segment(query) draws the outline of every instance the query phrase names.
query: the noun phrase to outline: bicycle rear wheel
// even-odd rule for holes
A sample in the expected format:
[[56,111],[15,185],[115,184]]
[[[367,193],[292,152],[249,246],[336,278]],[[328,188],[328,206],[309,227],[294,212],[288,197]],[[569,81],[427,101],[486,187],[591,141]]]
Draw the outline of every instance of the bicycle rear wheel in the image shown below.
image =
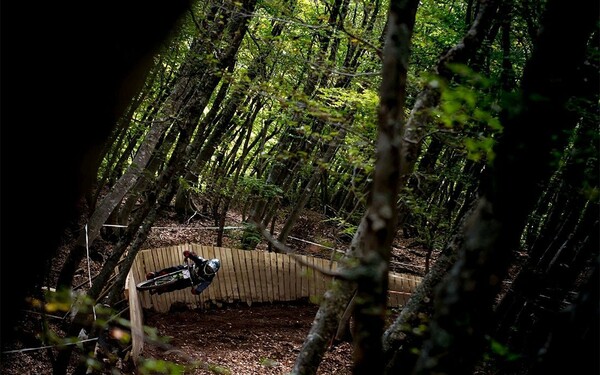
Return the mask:
[[178,282],[181,278],[180,271],[176,271],[168,274],[155,277],[155,278],[138,283],[136,287],[139,290],[151,290],[149,291],[158,290],[163,290],[168,287]]

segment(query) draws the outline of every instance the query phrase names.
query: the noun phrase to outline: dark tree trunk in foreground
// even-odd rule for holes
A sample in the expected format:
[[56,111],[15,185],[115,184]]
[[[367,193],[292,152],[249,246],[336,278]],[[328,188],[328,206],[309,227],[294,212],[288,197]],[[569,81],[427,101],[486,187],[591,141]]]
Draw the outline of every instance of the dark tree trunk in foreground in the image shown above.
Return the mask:
[[553,0],[548,2],[547,9],[533,54],[525,69],[518,106],[504,107],[504,131],[496,147],[496,158],[488,180],[483,187],[483,196],[465,232],[465,240],[460,250],[458,260],[436,296],[434,316],[430,325],[431,338],[423,347],[416,369],[416,374],[469,374],[485,346],[484,336],[490,327],[493,302],[506,275],[513,251],[517,249],[526,220],[541,192],[540,185],[546,182],[555,168],[551,153],[553,149],[562,150],[566,141],[565,133],[575,128],[577,117],[566,109],[567,99],[577,95],[580,84],[578,73],[584,58],[589,37],[598,21],[598,2],[586,2],[575,6],[561,1]]
[[[439,284],[456,259],[456,254],[462,243],[463,237],[459,234],[452,238],[438,259],[432,270],[428,273],[396,320],[384,333],[384,355],[388,373],[400,374],[409,374],[417,358],[414,349],[419,348],[427,337],[426,333],[412,328],[421,326],[425,323],[422,317],[430,314],[432,310],[432,300],[434,288]],[[408,118],[406,132],[403,138],[401,185],[405,183],[413,170],[420,150],[421,139],[424,135],[427,123],[431,120],[431,110],[438,105],[441,94],[437,88],[427,86],[420,92]],[[476,17],[470,28],[461,41],[447,51],[437,63],[436,70],[441,77],[449,80],[454,77],[446,65],[453,63],[464,63],[471,59],[480,48],[495,13],[496,2],[491,0],[483,0]],[[465,203],[468,209],[471,203]],[[398,226],[403,226],[401,220]]]
[[[3,244],[12,247],[24,238],[31,238],[31,218],[37,212],[48,218],[36,226],[34,240],[27,247],[27,258],[36,260],[27,264],[27,272],[13,272],[23,267],[23,257],[18,255],[2,258],[2,301],[10,301],[10,308],[2,310],[2,346],[12,343],[14,329],[27,307],[25,299],[39,289],[47,264],[54,255],[67,224],[78,217],[80,199],[88,192],[95,180],[101,151],[117,120],[125,111],[129,101],[141,87],[152,63],[151,57],[172,29],[183,11],[190,6],[190,1],[179,0],[170,2],[156,1],[110,1],[99,3],[79,3],[76,8],[66,3],[23,3],[23,8],[16,3],[6,9],[5,19],[17,26],[27,24],[27,28],[21,33],[15,33],[12,41],[3,40],[3,47],[13,47],[11,52],[3,54],[3,67],[18,79],[3,81],[11,96],[3,95],[3,118],[12,120],[3,124],[4,140],[26,140],[27,149],[41,157],[36,167],[37,181],[44,181],[43,195],[41,199],[30,199],[40,194],[40,184],[26,182],[31,180],[31,164],[29,158],[15,158],[10,168],[3,168],[4,181],[11,181],[10,190],[4,189],[4,196],[21,203],[4,207],[3,214],[12,219],[3,223]],[[28,63],[40,58],[39,49],[28,48],[23,40],[34,39],[37,47],[53,50],[53,57],[44,60],[44,69],[34,68]],[[36,87],[36,95],[41,99],[36,101],[36,109],[23,116],[21,102],[32,87]],[[49,126],[49,119],[58,121],[59,125]],[[7,136],[9,129],[16,132]],[[6,103],[11,98],[14,103]],[[81,44],[82,37],[87,41]]]
[[57,289],[64,287],[68,288],[71,287],[74,274],[85,254],[86,246],[91,246],[92,244],[100,234],[102,227],[118,205],[119,205],[123,198],[135,183],[149,161],[155,147],[166,128],[166,121],[151,128],[142,144],[138,150],[134,159],[127,170],[111,188],[110,192],[102,198],[89,219],[87,225],[88,227],[86,231],[82,231],[64,263],[57,282]]
[[383,80],[380,90],[377,153],[372,189],[366,213],[363,219],[367,224],[361,240],[362,245],[356,255],[360,261],[356,295],[354,301],[355,330],[354,335],[354,374],[382,373],[385,365],[383,360],[382,339],[387,308],[388,277],[391,246],[396,234],[397,216],[397,204],[402,167],[401,149],[407,145],[401,141],[405,131],[405,119],[404,112],[406,96],[406,87],[411,41],[419,1],[392,1],[390,5],[383,59]]

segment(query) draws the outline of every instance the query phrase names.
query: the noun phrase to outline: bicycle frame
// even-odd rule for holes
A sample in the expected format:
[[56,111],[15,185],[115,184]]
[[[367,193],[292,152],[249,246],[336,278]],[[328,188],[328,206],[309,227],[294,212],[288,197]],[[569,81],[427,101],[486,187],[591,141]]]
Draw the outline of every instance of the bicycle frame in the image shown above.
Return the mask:
[[[188,286],[193,286],[194,282],[191,270],[194,266],[189,264],[186,262],[183,268],[174,271],[166,274],[157,276],[151,279],[140,282],[136,286],[138,290],[149,290],[153,294],[157,292],[162,293],[161,291],[172,291],[168,288],[182,283],[182,287],[178,287],[172,290],[182,289]],[[183,285],[182,280],[189,280],[189,284]]]

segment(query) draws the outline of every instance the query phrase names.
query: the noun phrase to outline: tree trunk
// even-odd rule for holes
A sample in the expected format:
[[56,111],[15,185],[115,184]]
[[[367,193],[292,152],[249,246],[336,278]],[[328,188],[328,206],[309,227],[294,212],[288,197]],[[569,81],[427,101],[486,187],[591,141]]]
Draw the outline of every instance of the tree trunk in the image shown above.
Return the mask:
[[[575,7],[560,1],[551,0],[547,4],[544,22],[534,52],[525,69],[521,87],[522,92],[520,109],[515,113],[513,108],[504,108],[504,132],[496,147],[496,156],[489,180],[484,184],[483,196],[465,231],[465,241],[459,251],[459,259],[436,295],[434,315],[430,325],[431,337],[424,346],[415,369],[416,374],[471,372],[475,362],[480,358],[485,344],[484,337],[489,328],[493,302],[511,261],[511,252],[516,249],[527,218],[541,192],[539,184],[546,182],[553,169],[550,150],[564,148],[564,133],[574,128],[576,117],[566,109],[566,102],[573,95],[577,95],[578,69],[583,61],[588,39],[598,20],[598,4],[591,2]],[[556,45],[561,47],[560,55],[556,53]]]
[[291,213],[287,215],[287,219],[278,237],[278,242],[285,243],[290,232],[297,219],[314,191],[321,178],[318,165],[328,165],[333,158],[339,146],[343,141],[346,135],[346,128],[342,126],[335,137],[327,146],[322,159],[317,162],[315,168],[316,169],[312,174],[306,186],[297,201],[293,206]]
[[[406,75],[408,69],[409,49],[418,1],[411,1],[401,4],[394,2],[390,3],[388,30],[385,48],[383,73],[384,79],[380,90],[379,127],[379,139],[375,172],[372,194],[368,209],[362,219],[348,252],[349,257],[358,256],[361,265],[350,271],[358,275],[354,312],[356,327],[354,339],[354,360],[353,373],[360,374],[370,372],[381,373],[383,369],[381,341],[387,304],[387,281],[391,243],[395,235],[396,205],[398,186],[395,182],[399,180],[400,166],[400,137],[404,124],[403,108],[405,99]],[[294,365],[293,374],[315,374],[327,344],[335,335],[337,328],[355,288],[347,281],[341,281],[338,289],[328,290],[301,352]]]
[[100,233],[100,231],[108,218],[130,189],[135,183],[146,166],[159,139],[168,126],[167,122],[159,122],[152,127],[146,137],[143,143],[138,150],[134,159],[126,172],[111,189],[98,205],[89,219],[87,225],[87,230],[81,232],[74,247],[70,252],[62,267],[57,284],[57,289],[64,287],[71,287],[72,280],[75,272],[85,254],[86,246],[91,246]]

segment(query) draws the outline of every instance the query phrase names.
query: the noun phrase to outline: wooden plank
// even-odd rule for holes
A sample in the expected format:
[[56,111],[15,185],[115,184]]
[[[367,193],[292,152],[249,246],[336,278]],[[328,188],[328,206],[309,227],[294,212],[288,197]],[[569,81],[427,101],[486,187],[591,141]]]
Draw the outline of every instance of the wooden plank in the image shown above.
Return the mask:
[[[191,294],[191,281],[189,286],[184,289],[173,292],[171,296],[171,304],[178,302],[184,302],[187,295]],[[170,248],[171,261],[173,266],[179,265],[183,263],[183,255],[181,249],[180,251],[180,246],[174,246]]]
[[307,258],[308,263],[309,263],[307,267],[308,285],[308,292],[309,298],[313,299],[316,297],[317,291],[316,293],[315,283],[316,281],[315,276],[316,272],[314,269],[314,261],[315,257],[309,256]]
[[313,279],[312,281],[313,274],[311,265],[311,257],[305,256],[303,256],[303,258],[306,263],[304,266],[304,273],[306,281],[306,297],[311,298],[313,294],[312,293],[312,287]]
[[256,254],[256,260],[258,265],[258,269],[260,274],[261,286],[261,292],[263,303],[269,301],[268,288],[268,284],[266,276],[266,269],[264,260],[264,256],[265,252],[263,251],[258,251]]
[[[181,251],[179,246],[173,246],[169,248],[169,259],[171,266],[177,266],[183,263],[183,255]],[[191,282],[186,288],[169,293],[171,300],[171,305],[177,302],[181,302],[185,301],[186,295],[191,293]]]
[[265,252],[265,262],[267,267],[268,273],[267,278],[271,286],[271,301],[278,301],[277,269],[277,265],[274,259],[274,255],[277,253],[271,252]]
[[[171,248],[169,247],[165,247],[167,248],[162,248],[160,254],[162,258],[161,268],[168,267],[170,267],[174,265],[172,260],[171,253]],[[164,299],[165,306],[162,308],[165,308],[167,312],[170,308],[172,301],[172,296],[173,292],[168,292],[161,295]]]
[[312,278],[313,282],[312,286],[312,290],[313,302],[318,303],[321,299],[322,294],[321,273],[317,269],[317,267],[323,267],[322,262],[323,263],[321,258],[312,257],[312,262],[313,268],[311,269],[313,276]]
[[291,270],[290,257],[286,254],[281,254],[282,262],[282,268],[284,280],[283,280],[285,292],[283,300],[288,301],[292,300],[291,281]]
[[[183,257],[179,251],[179,246],[171,246],[168,250],[168,257],[170,266],[178,266],[182,261]],[[168,293],[170,298],[170,306],[179,301],[184,301],[185,299],[184,293],[190,293],[189,287],[182,290],[178,290]]]
[[263,279],[264,284],[263,285],[263,294],[269,302],[273,302],[273,283],[271,275],[269,256],[269,252],[261,251],[260,253],[259,260],[264,278]]
[[[309,296],[308,283],[308,277],[307,266],[303,263],[300,265],[301,269],[301,273],[300,271],[302,284],[301,289],[301,296],[303,297],[307,297]],[[301,258],[303,261],[307,261],[307,256],[303,255],[302,254]]]
[[[315,274],[316,291],[317,297],[317,303],[320,303],[327,288],[326,280],[326,276],[319,271],[314,270]],[[328,260],[320,258],[315,258],[315,266],[323,269],[327,269],[329,262]]]
[[[272,264],[271,258],[272,252],[265,252],[265,263],[267,274],[267,279],[269,287],[269,294],[271,302],[276,301],[275,297],[277,288],[276,281],[276,264]],[[273,277],[273,266],[275,266],[275,277]]]
[[249,274],[247,264],[247,259],[249,252],[248,250],[239,250],[240,262],[240,267],[242,271],[242,277],[244,284],[245,294],[246,292],[245,302],[250,306],[254,300],[253,290],[254,288],[254,281]]
[[399,290],[399,281],[397,277],[396,278],[394,274],[390,273],[388,279],[388,300],[387,304],[390,306],[398,306],[399,302],[398,294],[397,293]]
[[291,299],[290,287],[289,282],[289,257],[284,254],[278,254],[278,260],[281,264],[281,274],[280,279],[283,286],[283,293],[281,297],[281,301],[287,301]]
[[136,286],[141,278],[140,274],[142,274],[140,270],[142,262],[138,261],[135,261],[141,259],[140,253],[139,251],[130,269],[131,277],[128,276],[129,283],[126,283],[126,288],[128,289],[127,294],[130,295],[136,290]]
[[254,251],[254,259],[256,263],[256,271],[258,272],[260,279],[260,287],[258,288],[260,291],[262,302],[265,302],[269,300],[268,293],[265,269],[264,260],[264,252],[260,250]]
[[[163,251],[164,253],[164,248],[159,248],[152,251],[153,261],[154,266],[152,271],[156,272],[160,271],[165,265],[165,261]],[[164,312],[168,309],[166,307],[167,303],[165,294],[157,295],[159,294],[154,294],[152,298],[154,299],[154,303],[156,307],[158,312]]]
[[315,265],[317,264],[317,258],[313,257],[308,257],[309,261],[311,265],[308,270],[309,274],[309,297],[314,301],[320,300],[320,295],[319,291],[317,287],[317,281],[318,273],[315,269]]
[[247,301],[249,306],[254,302],[259,302],[259,300],[256,289],[257,284],[255,280],[255,276],[253,270],[252,258],[251,256],[253,252],[251,251],[244,251],[243,256],[244,263],[243,264],[245,275],[246,280],[248,280],[250,293],[248,301]]
[[285,273],[285,261],[284,259],[285,255],[279,253],[275,256],[277,257],[278,268],[277,266],[278,271],[279,289],[279,300],[286,300],[287,294],[286,290],[287,290],[286,286],[287,276]]
[[262,259],[263,259],[262,255],[263,255],[262,251],[256,250],[253,255],[254,262],[255,266],[255,271],[258,277],[256,280],[260,282],[257,286],[257,290],[260,294],[260,302],[264,302],[268,301],[266,286],[265,273],[264,265]]
[[[167,247],[167,248],[162,249],[161,254],[163,257],[164,263],[163,261],[162,267],[170,267],[175,265],[175,263],[172,258],[172,247]],[[167,311],[169,310],[171,305],[173,301],[173,294],[176,292],[169,292],[162,294],[165,299],[166,307]]]
[[249,286],[247,278],[245,278],[242,266],[243,262],[242,254],[243,250],[232,249],[232,255],[234,266],[236,282],[238,287],[239,295],[239,301],[246,302],[249,297]]
[[253,250],[252,255],[253,272],[255,277],[257,296],[259,302],[264,302],[267,300],[266,295],[263,294],[264,278],[264,274],[260,264],[259,257],[259,250]]
[[264,271],[265,281],[265,285],[264,289],[266,293],[267,300],[270,302],[274,302],[273,293],[273,282],[271,273],[270,258],[270,253],[267,251],[262,251],[261,258],[262,263]]
[[281,294],[280,289],[281,284],[280,281],[280,273],[278,261],[278,254],[272,251],[269,255],[271,267],[271,271],[273,286],[273,297],[275,301],[280,301]]
[[[214,298],[213,302],[218,303],[224,299],[224,295],[222,289],[223,283],[223,279],[221,274],[217,273],[212,282],[209,288],[212,288],[212,292],[214,293]],[[219,258],[219,253],[218,248],[213,246],[211,249],[212,251],[208,254],[210,254],[206,259],[212,259]]]
[[[325,293],[330,287],[331,289],[331,284],[333,280],[333,277],[328,275],[323,275],[324,291]],[[332,262],[328,260],[327,259],[326,265],[327,269],[333,272],[337,271],[337,262]]]
[[221,267],[226,272],[228,279],[227,285],[228,291],[227,302],[232,303],[239,298],[239,293],[237,288],[237,284],[235,278],[235,271],[234,267],[231,253],[231,249],[222,248],[221,251],[223,257]]
[[[145,250],[139,253],[136,258],[136,262],[141,262],[140,268],[141,278],[138,282],[146,280],[145,275],[150,270],[149,261],[149,250]],[[148,309],[152,308],[151,300],[147,292],[139,292],[141,303],[143,308]]]
[[323,291],[323,288],[321,278],[321,272],[316,269],[319,268],[323,268],[323,259],[314,257],[312,258],[313,264],[313,270],[312,268],[313,276],[313,294],[315,298],[315,302],[320,302]]
[[298,299],[299,295],[298,290],[301,288],[298,288],[298,273],[296,268],[297,264],[293,258],[288,255],[288,256],[289,276],[290,293],[289,300],[292,301]]
[[197,254],[198,255],[200,255],[201,251],[201,246],[197,244],[187,244],[184,250],[188,250],[193,252]]
[[[221,273],[220,270],[215,277],[213,281],[213,285],[215,288],[215,292],[217,296],[216,300],[218,304],[228,300],[227,299],[227,281],[225,277],[225,273]],[[222,263],[223,258],[219,247],[214,247],[214,256],[210,259],[214,259],[216,258],[221,260]]]
[[199,245],[195,247],[194,247],[193,251],[199,256],[205,258],[206,258],[205,251],[206,251],[205,248],[207,246],[203,245]]
[[[333,280],[332,276],[326,275],[322,275],[323,282],[324,286],[324,292],[326,292],[331,286],[332,278]],[[335,271],[337,267],[337,263],[336,262],[332,262],[328,259],[325,263],[326,267],[328,270],[333,272]]]
[[299,278],[299,270],[298,263],[291,257],[289,258],[290,272],[290,300],[296,300],[300,297],[301,285],[301,281]]
[[256,298],[257,302],[264,302],[265,300],[263,293],[263,283],[262,278],[258,256],[258,250],[253,250],[250,255],[251,261],[252,266],[250,271],[254,276],[255,285],[256,289]]
[[221,267],[224,268],[228,277],[227,279],[228,293],[228,297],[227,302],[231,303],[239,299],[239,292],[237,287],[237,283],[235,279],[235,269],[233,265],[232,250],[230,249],[222,248],[221,251],[223,258]]
[[231,287],[232,282],[230,277],[231,269],[230,263],[227,260],[225,249],[221,247],[215,247],[215,257],[221,261],[221,267],[219,271],[215,277],[219,283],[221,294],[220,302],[231,302],[233,293]]
[[[145,280],[146,268],[146,260],[148,251],[144,250],[139,252],[134,262],[138,271],[139,278],[137,279],[136,284],[140,282]],[[142,308],[150,309],[151,305],[151,302],[147,292],[139,291],[138,294]]]

